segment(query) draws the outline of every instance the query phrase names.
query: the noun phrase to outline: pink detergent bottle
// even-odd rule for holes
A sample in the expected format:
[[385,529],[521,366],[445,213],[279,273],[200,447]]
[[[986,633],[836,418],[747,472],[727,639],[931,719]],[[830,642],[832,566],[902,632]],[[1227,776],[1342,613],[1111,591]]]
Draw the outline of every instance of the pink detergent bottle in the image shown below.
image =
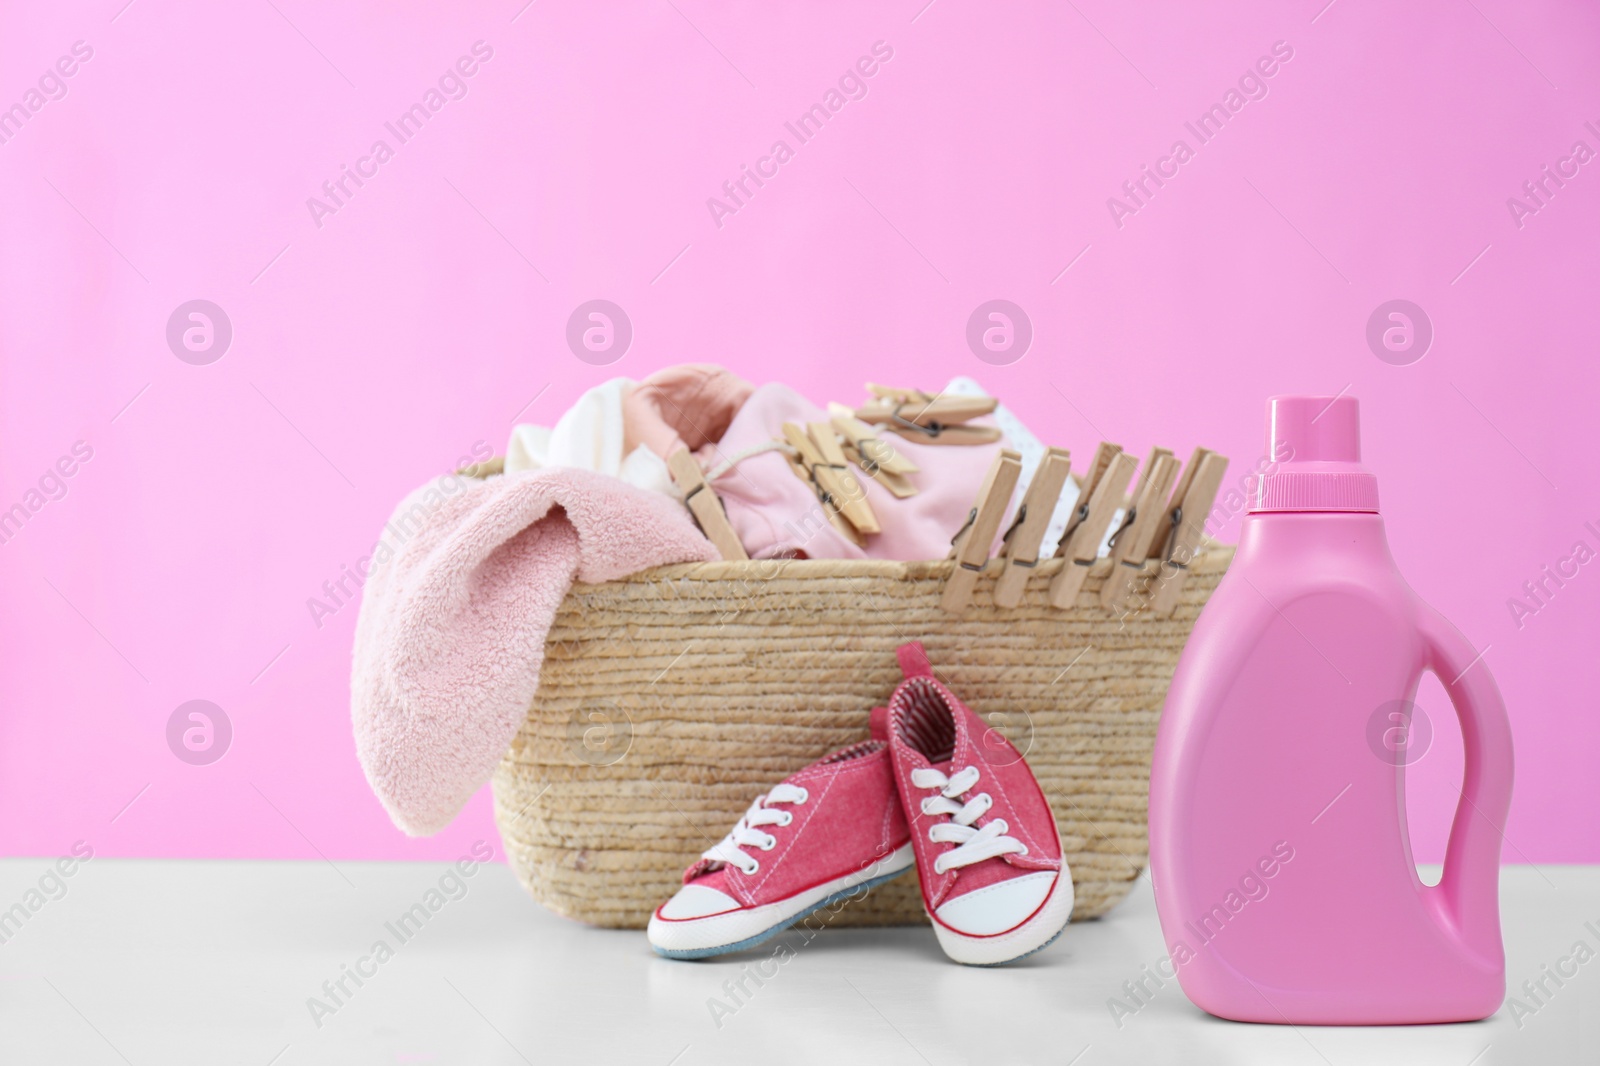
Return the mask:
[[[1483,660],[1462,635],[1414,593],[1394,565],[1378,511],[1376,478],[1360,467],[1359,408],[1354,398],[1278,397],[1269,401],[1269,454],[1275,464],[1260,478],[1233,563],[1196,624],[1168,693],[1155,749],[1150,800],[1151,871],[1161,925],[1181,986],[1194,1004],[1222,1018],[1265,1023],[1386,1025],[1484,1019],[1501,1005],[1506,989],[1497,893],[1499,856],[1514,774],[1510,730],[1501,696]],[[1411,703],[1425,669],[1441,679],[1454,705],[1464,742],[1463,785],[1438,886],[1425,886],[1416,874],[1408,836],[1403,787]]]

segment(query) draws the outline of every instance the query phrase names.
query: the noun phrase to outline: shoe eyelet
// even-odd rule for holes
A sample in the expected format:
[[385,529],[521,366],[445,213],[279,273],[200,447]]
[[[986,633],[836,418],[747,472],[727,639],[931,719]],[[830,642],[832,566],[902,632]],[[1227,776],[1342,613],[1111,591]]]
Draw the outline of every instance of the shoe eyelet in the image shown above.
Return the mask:
[[794,801],[798,805],[804,805],[809,799],[809,791],[803,787],[800,788],[801,796]]
[[788,827],[793,823],[794,819],[792,812],[784,811],[783,813],[783,820],[776,823],[779,827]]
[[752,859],[748,867],[741,868],[745,876],[752,876],[759,872],[761,865],[759,861]]
[[757,845],[761,850],[769,852],[773,850],[776,846],[777,842],[776,838],[769,833],[766,838],[762,843]]

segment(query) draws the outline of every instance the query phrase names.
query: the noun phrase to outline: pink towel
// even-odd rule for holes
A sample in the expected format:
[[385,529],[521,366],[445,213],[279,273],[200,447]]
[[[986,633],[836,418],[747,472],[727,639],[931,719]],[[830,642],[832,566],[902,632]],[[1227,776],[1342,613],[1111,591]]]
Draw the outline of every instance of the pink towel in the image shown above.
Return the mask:
[[634,488],[614,478],[578,469],[548,469],[468,482],[446,494],[432,484],[403,500],[386,530],[395,539],[406,537],[366,581],[355,637],[352,677],[352,716],[358,755],[371,786],[397,826],[410,835],[428,835],[443,829],[493,771],[518,730],[537,688],[546,635],[573,580],[598,584],[658,565],[719,558],[680,503],[664,495]]

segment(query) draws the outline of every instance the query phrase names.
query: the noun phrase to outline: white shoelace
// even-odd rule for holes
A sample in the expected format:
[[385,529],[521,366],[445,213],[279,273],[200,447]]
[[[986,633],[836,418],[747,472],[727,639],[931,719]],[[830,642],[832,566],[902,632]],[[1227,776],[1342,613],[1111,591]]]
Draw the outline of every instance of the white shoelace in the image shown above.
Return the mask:
[[744,815],[723,840],[703,853],[701,858],[735,866],[748,876],[757,872],[760,867],[759,861],[744,851],[744,847],[754,847],[768,852],[776,845],[776,838],[758,828],[765,825],[787,826],[793,822],[793,812],[775,810],[765,805],[771,803],[804,804],[810,796],[805,788],[782,783],[773,787],[769,793],[758,797]]
[[989,793],[980,793],[963,803],[958,800],[979,782],[980,772],[976,766],[969,766],[950,776],[929,767],[912,770],[911,781],[915,787],[940,789],[939,795],[924,798],[921,803],[921,811],[929,816],[949,815],[951,820],[933,825],[928,832],[929,839],[936,843],[953,842],[959,846],[939,855],[934,864],[934,874],[941,875],[953,868],[963,867],[1004,854],[1027,854],[1026,845],[1007,834],[1009,827],[1004,819],[997,818],[976,829],[972,824],[992,807],[993,801]]

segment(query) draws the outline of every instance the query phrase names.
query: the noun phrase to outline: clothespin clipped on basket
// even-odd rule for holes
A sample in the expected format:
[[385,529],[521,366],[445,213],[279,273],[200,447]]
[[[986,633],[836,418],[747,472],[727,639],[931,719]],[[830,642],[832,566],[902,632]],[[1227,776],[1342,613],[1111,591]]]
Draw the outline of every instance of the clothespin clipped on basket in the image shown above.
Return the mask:
[[995,398],[982,396],[934,395],[916,389],[895,389],[869,384],[868,389],[876,398],[855,411],[855,417],[868,424],[879,425],[901,436],[924,443],[947,445],[971,445],[993,443],[1001,438],[1000,429],[990,426],[964,425],[970,419],[992,413],[998,402]]
[[687,449],[680,449],[668,457],[668,468],[675,482],[685,495],[685,502],[700,529],[716,548],[724,560],[747,560],[748,556],[728,519],[723,502],[706,479],[697,461]]
[[1019,603],[1029,575],[1038,562],[1039,548],[1070,472],[1070,456],[1068,450],[1051,447],[1046,450],[1035,471],[1010,529],[1005,536],[1002,550],[1005,566],[994,587],[994,601],[1001,607],[1014,607]]
[[838,403],[829,403],[831,425],[844,439],[842,447],[846,456],[898,498],[905,498],[916,494],[917,489],[906,476],[919,470],[916,464],[896,451],[890,442],[878,437],[873,427],[855,417],[853,409]]
[[1109,609],[1125,603],[1136,581],[1143,573],[1155,539],[1170,523],[1170,510],[1165,506],[1178,474],[1179,462],[1170,450],[1156,446],[1147,457],[1122,525],[1113,536],[1110,554],[1114,564],[1101,589],[1101,605]]
[[1090,568],[1096,560],[1100,543],[1123,497],[1136,465],[1136,460],[1117,445],[1103,442],[1098,447],[1091,465],[1083,480],[1076,510],[1061,538],[1056,555],[1066,558],[1066,563],[1052,581],[1048,598],[1053,607],[1066,609],[1073,606]]
[[874,534],[881,531],[881,527],[835,436],[832,426],[827,423],[811,423],[808,430],[794,423],[784,423],[782,427],[784,439],[798,454],[803,476],[813,484],[826,510],[829,506],[848,522],[858,534]]
[[1154,617],[1169,617],[1175,610],[1190,563],[1198,553],[1204,534],[1205,522],[1222,484],[1229,463],[1226,457],[1203,448],[1196,448],[1173,495],[1168,522],[1151,546],[1150,556],[1161,560],[1159,573],[1155,580],[1150,609]]
[[993,462],[982,484],[975,504],[966,523],[953,539],[951,556],[956,562],[942,592],[941,607],[947,612],[960,613],[968,606],[978,577],[989,557],[989,551],[1007,509],[1021,471],[1020,454],[1003,448]]

